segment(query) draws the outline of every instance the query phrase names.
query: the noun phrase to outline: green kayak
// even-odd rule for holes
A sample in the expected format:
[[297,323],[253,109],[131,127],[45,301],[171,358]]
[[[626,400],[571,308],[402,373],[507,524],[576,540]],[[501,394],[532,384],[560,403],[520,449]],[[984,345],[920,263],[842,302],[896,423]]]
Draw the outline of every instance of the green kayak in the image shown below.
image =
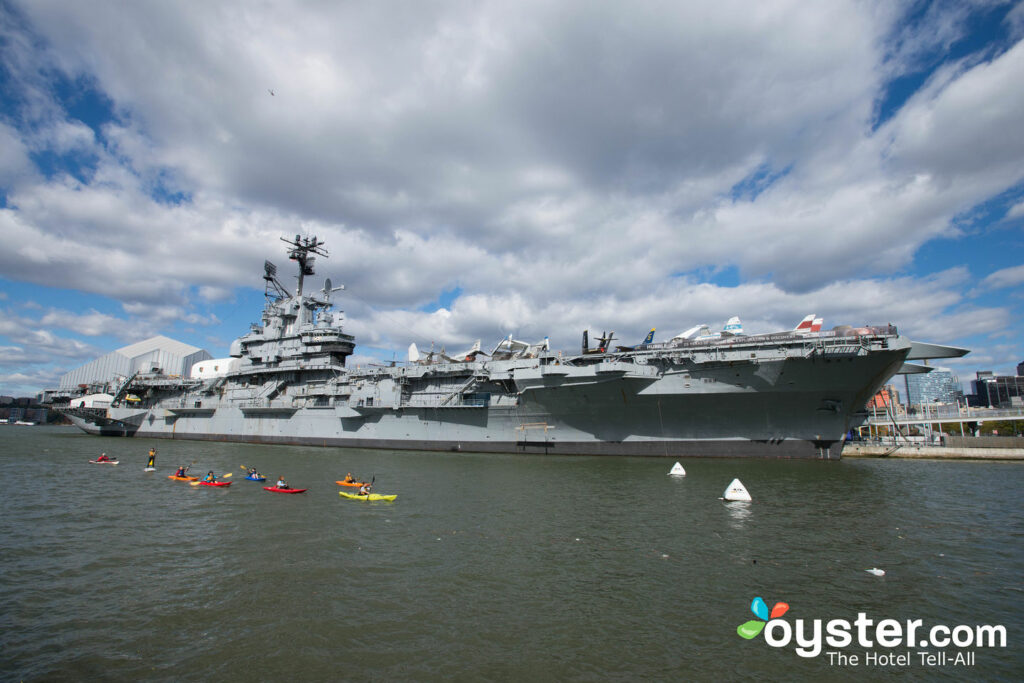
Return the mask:
[[392,501],[396,499],[397,494],[392,495],[388,495],[372,493],[365,495],[354,494],[343,491],[339,491],[339,495],[343,497],[356,500],[383,501]]

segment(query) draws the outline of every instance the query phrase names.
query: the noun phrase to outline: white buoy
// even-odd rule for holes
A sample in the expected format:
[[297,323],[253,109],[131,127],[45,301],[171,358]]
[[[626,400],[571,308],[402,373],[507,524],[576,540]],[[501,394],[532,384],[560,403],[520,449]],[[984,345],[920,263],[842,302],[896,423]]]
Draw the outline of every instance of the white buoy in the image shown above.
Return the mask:
[[727,501],[752,501],[752,498],[747,490],[737,477],[728,486],[723,495],[723,499]]
[[675,476],[686,476],[686,472],[682,465],[677,461],[671,469],[668,475]]
[[875,576],[883,576],[887,573],[884,570],[876,568],[871,568],[871,569],[864,570]]

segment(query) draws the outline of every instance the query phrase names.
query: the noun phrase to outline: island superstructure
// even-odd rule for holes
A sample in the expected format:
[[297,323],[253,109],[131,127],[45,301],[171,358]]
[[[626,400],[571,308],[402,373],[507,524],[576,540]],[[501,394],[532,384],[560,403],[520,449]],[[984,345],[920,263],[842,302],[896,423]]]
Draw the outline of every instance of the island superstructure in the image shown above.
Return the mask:
[[67,412],[76,425],[92,434],[404,450],[607,455],[796,457],[838,459],[845,433],[865,420],[865,403],[894,373],[928,371],[913,360],[962,356],[966,350],[910,341],[891,326],[837,327],[829,331],[803,329],[768,335],[723,334],[618,348],[604,344],[572,354],[551,351],[546,340],[532,345],[507,338],[488,354],[477,347],[454,357],[434,352],[421,359],[413,346],[408,363],[352,369],[345,364],[357,342],[343,330],[344,315],[333,310],[332,296],[338,289],[328,279],[321,290],[304,292],[305,277],[313,275],[316,255],[327,256],[322,240],[297,235],[285,241],[299,274],[294,294],[281,284],[269,260],[264,270],[266,300],[261,322],[231,344],[230,357],[196,362],[187,378],[140,371],[122,382],[106,411]]

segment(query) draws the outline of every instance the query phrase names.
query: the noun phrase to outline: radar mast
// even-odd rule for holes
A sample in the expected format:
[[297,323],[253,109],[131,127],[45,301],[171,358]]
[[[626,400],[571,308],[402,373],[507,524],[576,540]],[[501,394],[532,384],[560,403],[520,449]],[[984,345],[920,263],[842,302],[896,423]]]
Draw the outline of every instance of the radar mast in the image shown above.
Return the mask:
[[304,276],[314,274],[314,265],[315,259],[314,254],[327,257],[329,253],[322,247],[325,243],[314,236],[305,238],[296,234],[294,240],[284,238],[280,239],[290,245],[289,258],[298,262],[299,266],[299,272],[296,296],[302,297]]

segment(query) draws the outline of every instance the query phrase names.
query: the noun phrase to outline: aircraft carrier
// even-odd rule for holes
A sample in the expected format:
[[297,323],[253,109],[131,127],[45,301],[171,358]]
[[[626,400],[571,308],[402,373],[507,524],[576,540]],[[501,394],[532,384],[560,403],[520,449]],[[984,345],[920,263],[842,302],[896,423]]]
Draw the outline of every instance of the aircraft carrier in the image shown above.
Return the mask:
[[840,327],[825,331],[809,324],[785,333],[746,336],[733,330],[715,334],[683,334],[665,342],[614,347],[607,336],[570,354],[551,351],[546,340],[532,345],[507,337],[488,354],[478,348],[456,356],[432,352],[421,357],[413,345],[408,362],[358,369],[345,366],[357,342],[343,330],[343,314],[333,311],[331,281],[312,293],[303,292],[304,278],[314,274],[315,255],[328,256],[322,240],[297,236],[284,241],[299,270],[296,291],[290,292],[279,282],[274,265],[266,261],[264,274],[266,301],[261,322],[231,344],[230,357],[195,363],[188,378],[143,371],[123,380],[106,411],[67,414],[74,423],[91,434],[403,450],[601,455],[786,457],[839,459],[845,434],[866,419],[865,404],[896,373],[929,371],[914,360],[963,356],[967,350],[910,341],[892,326]]

